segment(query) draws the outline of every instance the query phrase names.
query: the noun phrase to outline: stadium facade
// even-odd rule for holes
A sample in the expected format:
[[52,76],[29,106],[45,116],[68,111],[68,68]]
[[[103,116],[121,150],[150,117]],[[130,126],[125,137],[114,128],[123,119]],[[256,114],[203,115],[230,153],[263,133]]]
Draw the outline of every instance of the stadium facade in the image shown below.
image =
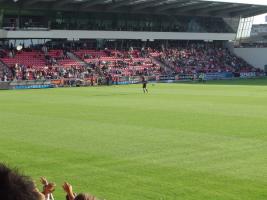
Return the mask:
[[0,38],[5,39],[25,39],[29,38],[34,39],[40,38],[47,39],[67,39],[71,40],[76,39],[136,39],[145,41],[164,40],[221,40],[225,41],[234,40],[236,36],[240,19],[267,12],[267,5],[252,4],[244,3],[236,3],[232,1],[177,0],[17,0],[13,1],[7,0],[1,0],[0,3]]

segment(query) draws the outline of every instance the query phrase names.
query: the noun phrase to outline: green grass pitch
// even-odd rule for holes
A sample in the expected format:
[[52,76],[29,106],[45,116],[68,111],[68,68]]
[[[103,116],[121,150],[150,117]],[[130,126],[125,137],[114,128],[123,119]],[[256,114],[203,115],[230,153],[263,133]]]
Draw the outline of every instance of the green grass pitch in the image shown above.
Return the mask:
[[141,85],[103,87],[91,88],[73,88],[38,90],[0,91],[0,161],[19,168],[37,181],[39,176],[44,176],[57,183],[56,199],[64,199],[61,185],[65,180],[71,182],[76,192],[89,192],[103,199],[112,200],[267,200],[267,80],[252,80],[250,81],[221,81],[204,84],[157,84],[153,86],[149,84],[149,94],[143,94]]

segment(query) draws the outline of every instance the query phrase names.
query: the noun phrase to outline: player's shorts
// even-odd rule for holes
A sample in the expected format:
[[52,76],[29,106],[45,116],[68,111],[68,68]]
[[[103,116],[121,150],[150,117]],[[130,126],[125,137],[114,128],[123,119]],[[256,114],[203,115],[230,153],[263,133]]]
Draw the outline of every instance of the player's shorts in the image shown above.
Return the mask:
[[146,88],[147,87],[147,83],[143,83],[143,88]]

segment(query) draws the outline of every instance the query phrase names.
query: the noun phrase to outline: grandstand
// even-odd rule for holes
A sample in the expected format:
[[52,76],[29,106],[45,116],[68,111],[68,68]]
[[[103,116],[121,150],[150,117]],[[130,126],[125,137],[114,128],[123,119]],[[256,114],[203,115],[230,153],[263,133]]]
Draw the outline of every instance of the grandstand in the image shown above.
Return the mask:
[[1,24],[3,29],[0,33],[1,38],[40,38],[89,39],[130,39],[153,40],[160,39],[164,40],[168,39],[209,40],[234,40],[238,26],[240,17],[244,18],[266,12],[267,5],[245,4],[221,1],[186,0],[145,0],[133,0],[129,1],[125,0],[92,0],[78,1],[72,0],[68,1],[62,0],[47,1],[37,0],[32,0],[7,1],[0,1],[1,10],[3,18]]
[[[133,83],[138,82],[138,76],[147,75],[151,81],[168,80],[195,80],[202,73],[209,73],[209,79],[227,78],[249,76],[264,76],[264,71],[256,66],[235,56],[228,42],[234,40],[236,36],[240,19],[267,12],[267,5],[240,3],[236,3],[232,1],[176,0],[130,0],[86,0],[82,1],[68,0],[47,1],[39,0],[29,0],[7,1],[0,1],[1,10],[0,35],[2,45],[1,54],[1,81],[22,80],[52,80],[71,79],[82,81],[84,85],[92,85],[114,81],[118,84]],[[23,50],[16,50],[17,45]]]

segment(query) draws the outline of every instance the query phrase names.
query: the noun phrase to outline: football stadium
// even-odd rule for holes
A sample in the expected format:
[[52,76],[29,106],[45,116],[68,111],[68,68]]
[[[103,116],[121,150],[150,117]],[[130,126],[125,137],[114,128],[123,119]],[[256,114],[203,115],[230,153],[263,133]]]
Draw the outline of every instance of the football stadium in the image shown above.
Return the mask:
[[0,0],[0,200],[7,200],[151,200],[267,200],[267,44],[256,42],[248,43],[254,16],[267,13],[267,3],[263,0],[248,1],[244,0]]

